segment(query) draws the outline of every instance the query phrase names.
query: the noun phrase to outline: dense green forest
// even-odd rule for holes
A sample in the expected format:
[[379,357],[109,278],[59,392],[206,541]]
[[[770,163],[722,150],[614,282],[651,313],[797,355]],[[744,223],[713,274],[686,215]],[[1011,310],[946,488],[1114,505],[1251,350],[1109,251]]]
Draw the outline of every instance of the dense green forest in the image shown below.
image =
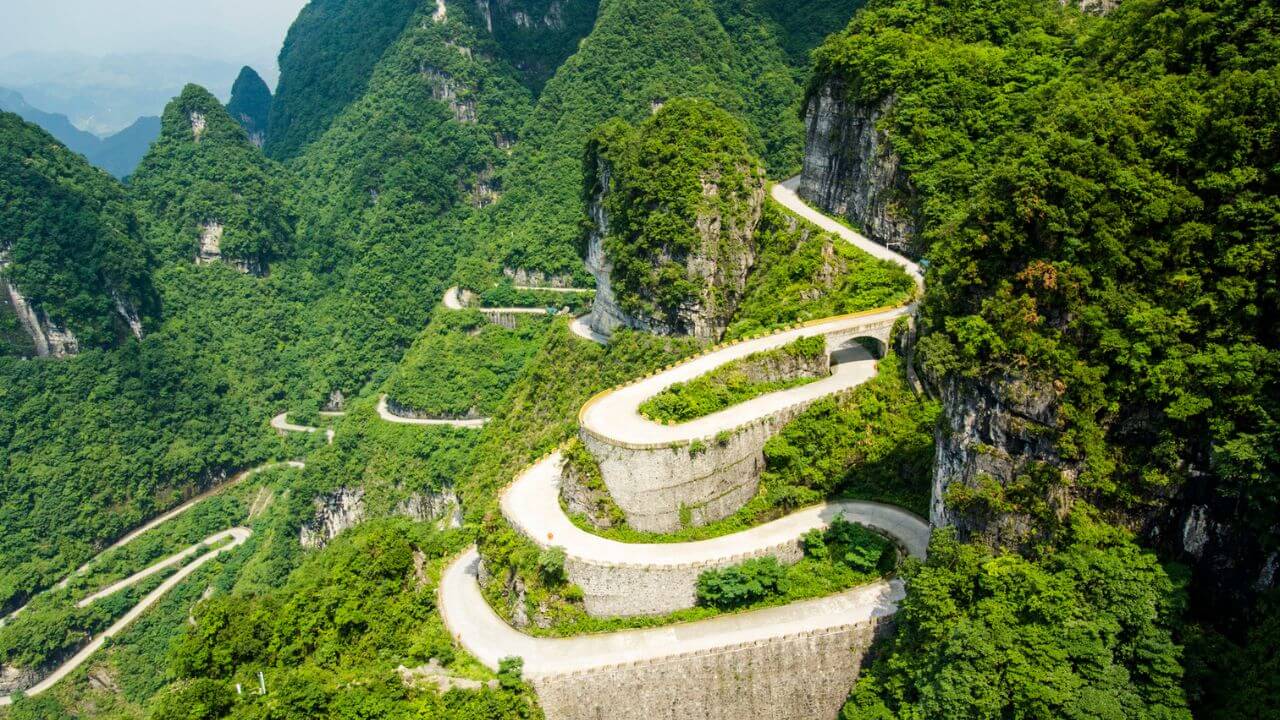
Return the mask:
[[[927,562],[908,561],[896,635],[881,641],[842,711],[842,718],[1265,717],[1276,712],[1280,598],[1227,569],[1216,579],[1181,551],[1181,533],[1152,534],[1181,503],[1211,508],[1219,537],[1247,538],[1250,557],[1275,552],[1280,434],[1280,293],[1275,270],[1280,211],[1280,14],[1272,0],[1127,0],[1102,17],[1048,0],[838,0],[519,0],[447,3],[395,0],[312,0],[288,34],[275,101],[255,74],[243,73],[229,107],[193,85],[166,108],[162,134],[128,186],[114,181],[15,116],[0,114],[0,242],[6,279],[79,337],[82,353],[62,360],[33,360],[13,315],[0,314],[0,614],[35,598],[29,612],[0,629],[0,668],[46,668],[124,611],[165,575],[82,610],[72,600],[232,523],[253,528],[253,538],[182,584],[53,691],[0,711],[5,720],[428,717],[462,720],[542,717],[516,665],[493,674],[455,646],[436,611],[436,584],[445,561],[473,542],[484,552],[495,610],[552,616],[550,636],[698,617],[830,593],[884,573],[888,543],[847,522],[805,537],[801,564],[746,563],[702,577],[699,607],[670,618],[623,621],[587,617],[554,552],[539,552],[502,520],[496,495],[523,467],[577,435],[577,411],[591,395],[699,352],[702,343],[620,330],[606,347],[571,334],[565,317],[529,317],[510,330],[439,304],[452,283],[477,291],[481,306],[566,304],[580,314],[591,297],[516,290],[503,268],[537,270],[592,287],[580,261],[592,173],[591,140],[620,168],[612,253],[632,295],[668,293],[671,307],[689,298],[664,261],[688,246],[700,172],[794,174],[804,145],[803,101],[833,80],[864,106],[894,97],[882,128],[907,177],[929,272],[919,328],[898,327],[873,380],[811,406],[766,443],[760,495],[724,521],[659,536],[616,525],[600,535],[633,542],[681,542],[737,532],[830,497],[871,499],[928,515],[936,438],[955,400],[1005,382],[1049,389],[1057,418],[1048,431],[1060,463],[1029,463],[1014,484],[958,484],[943,498],[970,531],[997,516],[1019,517],[1021,533],[986,545],[960,531],[935,533]],[[731,340],[808,319],[903,303],[916,290],[906,274],[797,219],[766,198],[754,240],[757,259],[724,336]],[[66,589],[39,594],[133,527],[249,466],[303,458],[307,466],[256,475],[125,549],[107,554]],[[336,490],[360,490],[366,520],[315,551],[299,545],[300,529]],[[731,381],[683,387],[659,417],[692,417],[762,390]],[[492,417],[483,430],[388,424],[373,409],[381,393],[420,415]],[[463,527],[398,518],[407,497],[458,494]],[[326,401],[343,406],[334,437],[275,434],[266,421],[280,411],[313,423]],[[434,681],[397,674],[430,661],[470,688],[439,693]],[[195,264],[208,225],[219,224],[222,262]],[[116,299],[140,311],[145,338],[131,341]],[[270,692],[239,696],[262,671]],[[265,155],[249,139],[254,129],[270,129]]]
[[[1107,518],[1150,528],[1171,498],[1228,514],[1234,555],[1275,549],[1280,335],[1277,330],[1277,134],[1280,130],[1276,8],[1273,3],[1126,0],[1102,20],[1032,1],[998,4],[887,2],[874,4],[819,50],[813,91],[835,78],[855,102],[875,103],[892,93],[895,103],[884,125],[917,194],[913,201],[930,267],[921,350],[928,373],[963,394],[1013,380],[1053,389],[1057,424],[1047,428],[1061,463],[1026,466],[1015,484],[976,483],[952,489],[947,504],[971,527],[999,517],[1025,517],[1023,534],[1001,539],[1024,547],[1026,570],[1060,576],[1056,566],[1098,553],[1093,540],[1081,543],[1073,518],[1099,507]],[[904,717],[953,713],[966,673],[927,689],[909,687],[960,634],[938,633],[935,618],[907,611],[899,656],[878,672],[877,688],[863,687],[850,717]],[[1241,622],[1275,628],[1239,589],[1255,581],[1219,567],[1203,567],[1191,576],[1191,615],[1230,630]],[[1166,716],[1182,713],[1168,691],[1177,673],[1143,676],[1131,667],[1136,686],[1107,689],[1106,707]],[[1215,657],[1189,657],[1188,666],[1232,667],[1233,644],[1193,625],[1179,633],[1194,653],[1212,647]],[[1224,700],[1200,675],[1187,684],[1190,696],[1209,717],[1226,711]],[[988,698],[995,713],[1038,703],[1011,685]],[[934,559],[909,587],[915,599],[933,591],[935,572],[952,572]],[[1143,633],[1160,639],[1179,616],[1162,610]],[[1172,535],[1154,541],[1171,558],[1195,561]],[[988,611],[975,597],[955,621],[981,622]],[[1132,573],[1110,561],[1097,567],[1104,577]],[[1172,666],[1177,652],[1161,650],[1151,657]],[[1125,538],[1105,542],[1130,558]],[[1043,705],[1052,714],[1079,712],[1064,705]],[[1276,637],[1253,634],[1251,641],[1274,644]],[[1017,607],[995,595],[1001,613]]]
[[131,194],[138,202],[148,241],[159,259],[174,264],[193,259],[202,248],[202,235],[219,234],[221,257],[241,263],[256,274],[265,274],[271,260],[291,253],[294,231],[294,182],[283,167],[264,157],[250,142],[246,131],[211,93],[191,84],[164,111],[161,134],[131,178]]
[[[751,20],[765,14],[752,2],[613,0],[602,5],[595,28],[544,89],[523,131],[505,182],[509,190],[496,209],[498,229],[505,245],[500,260],[508,266],[586,278],[576,254],[580,219],[584,215],[582,149],[591,132],[614,116],[635,124],[652,113],[657,105],[681,96],[701,97],[738,114],[751,127],[752,147],[778,175],[798,167],[803,131],[796,114],[802,92],[782,42],[793,46],[801,42],[774,23],[762,25]],[[858,2],[837,2],[822,13],[851,15]]]
[[253,68],[245,66],[241,71],[232,87],[232,94],[227,106],[227,111],[246,131],[255,145],[262,146],[266,137],[272,100],[272,95],[268,86]]
[[[764,171],[751,150],[746,126],[732,115],[706,101],[679,97],[666,103],[636,128],[618,119],[597,129],[588,142],[585,185],[591,198],[601,194],[609,228],[603,247],[613,266],[610,279],[619,307],[628,315],[687,332],[678,311],[695,305],[712,323],[727,323],[740,298],[741,289],[690,273],[688,267],[696,258],[717,264],[723,274],[732,273],[755,257],[755,229],[764,192]],[[699,228],[716,221],[721,231],[713,236]]]
[[297,156],[306,145],[321,136],[347,105],[362,96],[373,69],[389,46],[397,39],[421,5],[414,0],[317,0],[306,5],[291,27],[279,55],[281,78],[269,116],[267,153],[278,160]]
[[[152,316],[157,309],[150,274],[152,259],[143,241],[139,223],[122,187],[111,178],[59,144],[51,135],[13,114],[0,112],[0,228],[0,273],[35,307],[47,314],[52,321],[74,333],[82,348],[107,348],[130,332],[118,307],[121,301],[143,315]],[[21,331],[11,326],[5,335],[16,338]],[[0,310],[6,322],[13,323],[13,317]]]

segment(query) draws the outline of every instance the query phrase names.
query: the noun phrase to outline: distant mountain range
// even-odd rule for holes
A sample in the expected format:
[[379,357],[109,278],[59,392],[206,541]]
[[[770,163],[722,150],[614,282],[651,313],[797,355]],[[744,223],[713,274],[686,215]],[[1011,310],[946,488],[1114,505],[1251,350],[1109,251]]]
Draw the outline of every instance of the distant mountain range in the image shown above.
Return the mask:
[[66,115],[44,111],[31,105],[20,92],[0,87],[0,110],[11,112],[30,122],[40,126],[73,151],[85,156],[92,164],[105,170],[118,178],[123,178],[131,174],[160,132],[161,122],[158,116],[141,117],[119,132],[104,138],[77,128]]
[[158,115],[168,101],[179,94],[187,83],[200,84],[225,102],[241,65],[219,60],[171,54],[129,54],[98,57],[62,52],[23,52],[0,57],[0,86],[19,91],[30,104],[47,112],[63,114],[78,128],[103,136],[120,132],[140,117]]

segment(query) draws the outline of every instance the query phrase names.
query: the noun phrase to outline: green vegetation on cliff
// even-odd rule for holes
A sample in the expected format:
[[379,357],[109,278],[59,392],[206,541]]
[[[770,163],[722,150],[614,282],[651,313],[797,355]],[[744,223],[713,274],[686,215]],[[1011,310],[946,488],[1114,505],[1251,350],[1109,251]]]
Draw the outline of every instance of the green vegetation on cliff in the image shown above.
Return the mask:
[[246,130],[254,144],[261,147],[266,137],[272,101],[272,95],[268,86],[253,68],[244,66],[232,87],[232,94],[227,106],[227,112]]
[[714,413],[758,396],[810,383],[822,377],[816,372],[823,364],[820,359],[827,353],[825,338],[812,335],[775,350],[759,352],[725,364],[706,374],[685,383],[677,383],[641,404],[638,411],[650,420],[682,422]]
[[164,110],[161,135],[135,171],[131,184],[132,195],[137,199],[149,240],[159,258],[168,263],[191,262],[208,242],[201,238],[216,238],[220,255],[245,264],[255,272],[264,272],[271,259],[287,255],[292,248],[294,228],[294,183],[282,167],[263,156],[250,142],[247,134],[215,97],[199,86],[189,85]]
[[[807,42],[786,32],[785,26],[803,25],[806,20],[843,22],[855,3],[836,2],[834,14],[769,2],[688,0],[615,0],[602,4],[595,27],[546,86],[521,135],[506,183],[509,191],[497,208],[497,222],[503,238],[504,265],[584,278],[576,251],[586,210],[582,192],[584,170],[582,160],[589,136],[603,123],[616,117],[635,124],[652,114],[656,106],[679,97],[699,97],[738,115],[750,125],[751,148],[775,173],[784,174],[798,167],[803,128],[795,118],[802,87],[780,43],[799,48]],[[805,64],[804,52],[796,52],[791,61]],[[749,18],[769,18],[763,28]],[[789,18],[786,24],[772,21],[777,17]]]
[[[755,231],[764,194],[763,170],[751,151],[747,128],[736,117],[706,101],[681,97],[670,101],[635,129],[619,119],[606,124],[593,133],[587,145],[585,202],[602,198],[609,234],[603,238],[603,249],[613,267],[610,279],[619,307],[630,316],[647,319],[659,325],[691,333],[680,311],[695,306],[710,322],[726,323],[738,301],[743,278],[755,258]],[[714,278],[697,269],[704,263],[714,265]]]
[[298,155],[307,144],[318,138],[345,107],[363,94],[374,68],[386,50],[400,35],[422,4],[416,0],[314,0],[305,6],[291,27],[279,56],[280,81],[270,115],[267,151],[273,158],[286,159]]
[[386,388],[389,400],[399,406],[426,417],[488,417],[495,413],[503,396],[532,355],[538,350],[546,330],[547,320],[537,316],[521,319],[513,331],[492,323],[477,311],[457,311],[441,309],[435,314],[431,324],[410,349],[392,376]]
[[[51,135],[11,113],[0,113],[0,272],[34,307],[48,315],[51,321],[72,331],[83,348],[108,347],[130,332],[119,303],[147,316],[155,313],[155,297],[150,278],[151,258],[142,240],[139,224],[122,188],[115,180],[60,145]],[[0,309],[0,317],[9,327],[0,331],[21,343],[22,333],[11,315]]]
[[896,616],[897,633],[888,642],[889,652],[864,670],[840,716],[846,720],[937,717],[1082,717],[1190,719],[1181,688],[1180,650],[1170,637],[1180,600],[1177,587],[1156,560],[1119,531],[1077,520],[1076,539],[1060,550],[1029,559],[1013,554],[994,555],[956,541],[950,530],[935,532],[926,564],[909,566],[905,574],[908,592]]

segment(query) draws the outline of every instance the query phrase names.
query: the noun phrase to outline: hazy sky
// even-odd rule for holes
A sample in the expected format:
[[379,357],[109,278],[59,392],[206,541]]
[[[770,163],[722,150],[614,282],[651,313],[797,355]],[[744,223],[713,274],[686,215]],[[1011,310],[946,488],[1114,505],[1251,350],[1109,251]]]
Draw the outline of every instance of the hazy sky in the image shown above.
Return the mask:
[[[256,65],[274,62],[289,25],[307,0],[0,0],[0,54],[28,51],[77,51],[91,55],[131,52],[171,52]],[[260,67],[264,75],[275,75],[274,68]]]

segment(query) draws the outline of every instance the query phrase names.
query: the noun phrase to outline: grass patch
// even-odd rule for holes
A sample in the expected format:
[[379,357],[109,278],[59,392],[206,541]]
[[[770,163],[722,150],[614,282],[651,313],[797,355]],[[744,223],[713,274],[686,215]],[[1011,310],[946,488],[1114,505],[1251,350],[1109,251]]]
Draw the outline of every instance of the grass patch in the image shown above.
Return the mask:
[[644,417],[659,422],[681,422],[705,416],[765,394],[800,386],[816,381],[821,377],[819,366],[826,353],[825,340],[820,336],[802,338],[784,347],[753,354],[726,364],[686,383],[677,383],[642,404],[639,409]]

